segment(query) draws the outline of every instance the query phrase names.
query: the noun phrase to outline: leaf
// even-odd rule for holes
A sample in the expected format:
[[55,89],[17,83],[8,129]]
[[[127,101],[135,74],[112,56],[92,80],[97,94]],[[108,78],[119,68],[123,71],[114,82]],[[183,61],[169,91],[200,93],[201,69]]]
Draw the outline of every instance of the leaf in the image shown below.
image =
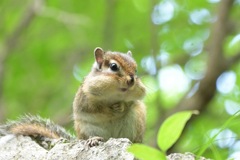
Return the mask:
[[167,118],[163,123],[159,130],[158,134],[158,138],[157,143],[158,141],[158,146],[165,152],[175,143],[180,136],[183,130],[186,123],[190,118],[192,114],[196,114],[199,112],[197,111],[183,111],[181,112],[175,113],[175,114]]
[[166,155],[162,152],[161,151],[142,144],[134,144],[132,145],[128,148],[128,150],[129,152],[133,154],[134,154],[135,157],[142,160],[166,160]]

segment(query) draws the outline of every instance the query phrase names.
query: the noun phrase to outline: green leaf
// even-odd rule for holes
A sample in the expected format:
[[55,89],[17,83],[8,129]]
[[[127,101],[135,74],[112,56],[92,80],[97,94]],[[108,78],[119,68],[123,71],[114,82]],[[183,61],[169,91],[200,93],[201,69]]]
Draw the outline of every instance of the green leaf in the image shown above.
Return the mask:
[[166,160],[166,155],[162,152],[161,151],[142,144],[134,144],[132,145],[128,148],[128,150],[129,152],[133,154],[134,154],[135,157],[142,160]]
[[199,112],[197,111],[184,111],[176,113],[175,114],[167,118],[163,123],[159,130],[158,134],[158,138],[157,143],[158,141],[158,146],[165,152],[175,143],[180,136],[186,123],[190,118],[192,114],[196,114]]

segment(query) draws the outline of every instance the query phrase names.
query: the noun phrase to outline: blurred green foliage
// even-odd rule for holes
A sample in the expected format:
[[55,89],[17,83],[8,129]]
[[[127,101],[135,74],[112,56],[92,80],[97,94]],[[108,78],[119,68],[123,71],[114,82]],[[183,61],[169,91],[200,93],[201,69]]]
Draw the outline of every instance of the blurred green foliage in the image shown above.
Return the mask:
[[[138,73],[148,88],[148,94],[145,100],[148,107],[147,128],[145,142],[152,145],[156,144],[156,130],[158,130],[159,122],[168,110],[173,110],[181,98],[203,78],[207,66],[209,36],[211,35],[212,24],[216,19],[218,0],[198,0],[194,1],[186,0],[151,0],[112,0],[84,1],[72,0],[68,1],[60,0],[45,1],[41,0],[25,0],[21,1],[9,0],[0,0],[0,61],[3,56],[5,44],[12,35],[20,23],[24,23],[24,18],[33,9],[35,13],[31,19],[29,24],[24,27],[16,37],[16,45],[10,45],[10,52],[6,53],[5,60],[0,65],[4,71],[0,82],[3,87],[1,91],[0,121],[3,122],[7,119],[13,119],[25,113],[38,114],[44,117],[48,117],[60,124],[66,126],[71,130],[72,126],[71,114],[72,110],[72,102],[76,91],[85,75],[89,72],[94,60],[93,55],[94,48],[99,46],[106,50],[112,50],[124,52],[131,50],[135,59],[139,63]],[[220,128],[228,118],[240,108],[240,92],[239,88],[240,82],[240,66],[236,63],[225,75],[221,75],[217,82],[217,93],[207,108],[188,125],[183,135],[173,149],[178,152],[197,152],[209,139],[214,131]],[[203,156],[214,158],[217,154],[224,159],[234,155],[240,154],[239,127],[239,119],[235,119],[229,126],[206,151]],[[233,23],[230,27],[231,32],[226,38],[224,46],[225,57],[230,57],[240,51],[240,32],[239,28],[240,0],[235,0],[230,16]]]

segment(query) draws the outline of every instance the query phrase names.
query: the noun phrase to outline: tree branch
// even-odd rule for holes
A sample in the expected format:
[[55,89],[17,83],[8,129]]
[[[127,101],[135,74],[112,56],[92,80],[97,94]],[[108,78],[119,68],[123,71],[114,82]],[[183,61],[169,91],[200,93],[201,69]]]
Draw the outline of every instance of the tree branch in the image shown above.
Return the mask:
[[216,91],[216,81],[219,76],[227,69],[227,61],[224,57],[223,52],[223,48],[222,48],[228,29],[228,16],[234,0],[224,0],[220,2],[217,12],[217,21],[213,24],[212,29],[209,46],[204,48],[208,48],[209,52],[208,53],[208,59],[206,72],[205,76],[199,83],[199,85],[193,86],[183,98],[179,102],[174,108],[162,116],[157,123],[158,127],[157,128],[161,125],[162,121],[172,114],[179,111],[186,110],[198,110],[203,111],[207,106],[214,96]]
[[[213,98],[216,92],[216,81],[219,76],[226,70],[227,70],[229,66],[227,66],[227,59],[224,58],[223,51],[223,45],[225,38],[227,34],[228,22],[228,17],[234,0],[224,0],[220,2],[217,13],[217,21],[213,24],[212,29],[209,45],[208,59],[206,73],[205,72],[205,76],[195,87],[198,89],[190,89],[190,90],[181,100],[177,105],[174,110],[167,114],[169,115],[179,111],[186,110],[195,110],[204,111],[207,107],[209,103]],[[174,145],[173,147],[170,152],[174,150]]]
[[[36,14],[35,13],[39,10],[40,6],[41,8],[42,0],[34,0],[34,2],[30,5],[21,19],[21,20],[15,29],[8,37],[6,37],[4,41],[2,47],[0,51],[0,106],[2,105],[2,99],[3,85],[4,77],[5,63],[7,59],[12,53],[12,52],[16,47],[19,41],[19,39],[22,34],[31,23],[33,20]],[[0,108],[4,108],[5,107],[1,107]],[[3,116],[0,116],[1,117],[3,118]],[[4,113],[2,112],[0,112],[0,113]]]
[[206,73],[204,78],[200,81],[199,86],[196,92],[191,96],[190,97],[188,92],[179,103],[174,111],[174,112],[182,110],[204,110],[207,106],[207,104],[211,101],[215,94],[216,88],[216,83],[215,85],[217,78],[227,69],[227,61],[224,57],[223,54],[223,50],[222,45],[223,47],[224,40],[227,34],[228,22],[228,16],[234,0],[225,0],[220,2],[218,9],[218,16],[217,20],[213,25],[211,38],[210,39],[209,54]]

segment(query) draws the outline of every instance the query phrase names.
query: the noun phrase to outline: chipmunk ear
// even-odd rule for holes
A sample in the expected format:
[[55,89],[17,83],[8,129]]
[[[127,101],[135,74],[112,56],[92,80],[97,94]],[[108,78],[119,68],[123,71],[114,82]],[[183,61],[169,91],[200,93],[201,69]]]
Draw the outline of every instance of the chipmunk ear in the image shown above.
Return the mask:
[[104,52],[102,48],[98,47],[97,48],[96,47],[94,51],[95,57],[95,59],[97,63],[99,69],[101,69],[104,59]]
[[128,55],[132,57],[132,52],[130,51],[128,51],[127,54]]

